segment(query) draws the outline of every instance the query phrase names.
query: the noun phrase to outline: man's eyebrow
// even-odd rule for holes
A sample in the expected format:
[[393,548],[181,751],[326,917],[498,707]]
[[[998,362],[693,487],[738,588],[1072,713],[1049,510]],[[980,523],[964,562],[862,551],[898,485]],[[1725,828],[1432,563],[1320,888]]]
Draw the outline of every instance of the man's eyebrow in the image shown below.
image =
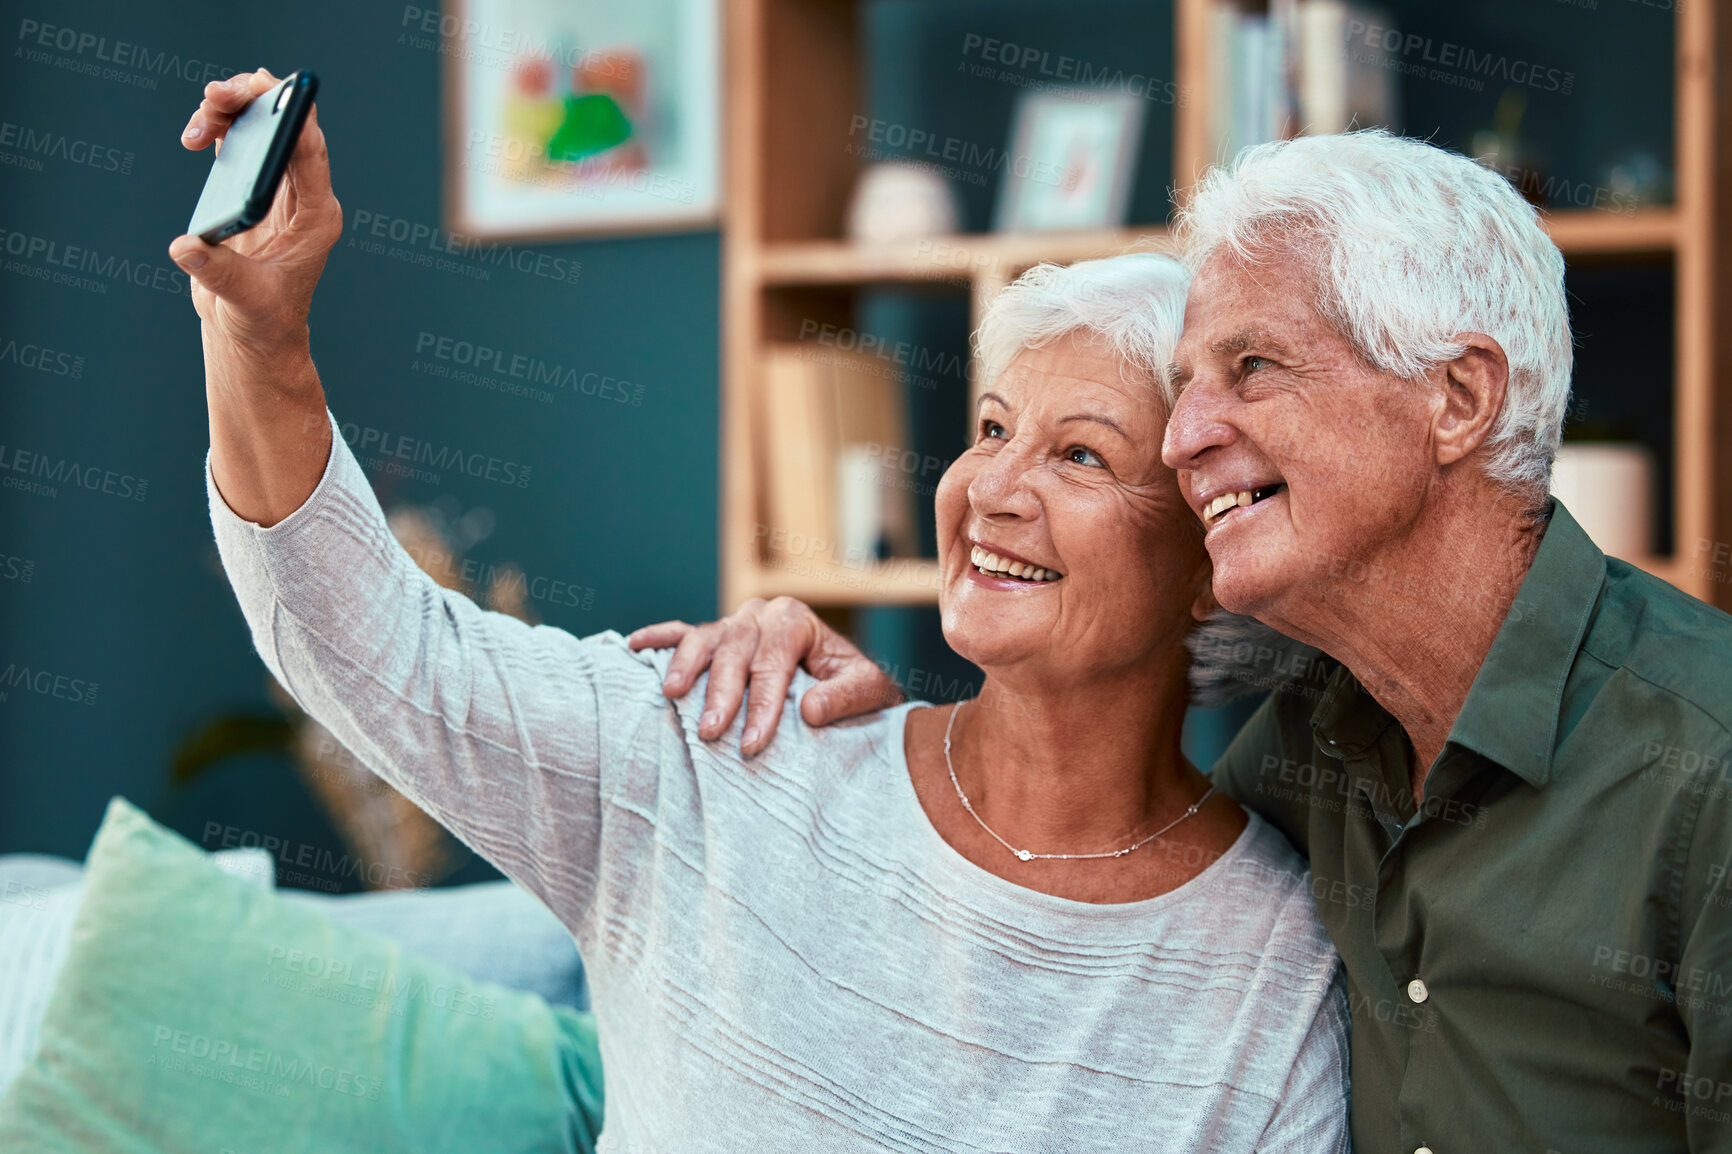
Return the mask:
[[[1288,349],[1271,331],[1263,329],[1243,329],[1217,340],[1210,345],[1208,352],[1219,355],[1237,355],[1259,347],[1278,356],[1288,356]],[[1169,386],[1175,394],[1183,389],[1194,376],[1194,370],[1188,362],[1173,361],[1165,367]]]
[[1127,440],[1131,439],[1120,425],[1107,416],[1096,414],[1079,413],[1060,418],[1059,424],[1077,421],[1084,421],[1101,424],[1111,429]]
[[1215,353],[1232,354],[1245,352],[1253,347],[1262,347],[1279,354],[1285,353],[1287,348],[1268,330],[1245,329],[1219,339],[1210,346],[1210,351]]

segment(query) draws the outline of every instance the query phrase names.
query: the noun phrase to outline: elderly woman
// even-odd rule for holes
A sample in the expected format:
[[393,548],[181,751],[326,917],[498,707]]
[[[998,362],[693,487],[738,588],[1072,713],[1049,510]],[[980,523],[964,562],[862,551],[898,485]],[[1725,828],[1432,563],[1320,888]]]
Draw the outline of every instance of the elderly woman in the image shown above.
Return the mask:
[[[1210,579],[1202,537],[1161,454],[1161,379],[1179,331],[1186,274],[1153,254],[1035,273],[1005,294],[982,331],[989,369],[974,444],[947,473],[937,497],[945,637],[988,676],[981,699],[958,708],[888,708],[853,725],[819,731],[793,726],[744,773],[730,745],[700,739],[698,709],[661,695],[668,653],[634,653],[613,633],[584,639],[483,611],[425,576],[395,543],[360,469],[332,425],[307,348],[306,305],[340,223],[317,121],[310,121],[271,219],[223,249],[183,236],[170,251],[193,274],[206,347],[211,428],[209,503],[221,556],[266,664],[298,701],[375,769],[539,897],[576,935],[590,973],[606,1071],[607,1146],[628,1149],[994,1150],[1333,1151],[1345,1149],[1345,998],[1300,862],[1280,835],[1214,790],[1180,752],[1190,634]],[[269,76],[211,86],[186,135],[193,144],[217,138]]]

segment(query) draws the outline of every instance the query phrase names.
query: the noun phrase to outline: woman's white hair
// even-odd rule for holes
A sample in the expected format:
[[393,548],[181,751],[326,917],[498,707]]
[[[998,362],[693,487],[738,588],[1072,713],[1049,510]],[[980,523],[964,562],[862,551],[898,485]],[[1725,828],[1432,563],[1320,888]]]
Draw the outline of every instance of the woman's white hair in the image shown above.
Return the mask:
[[1514,491],[1544,496],[1567,408],[1573,360],[1562,255],[1540,226],[1538,214],[1503,177],[1462,155],[1379,130],[1298,138],[1246,148],[1230,165],[1209,170],[1178,217],[1178,236],[1186,263],[1194,272],[1223,247],[1249,262],[1294,255],[1317,271],[1317,312],[1350,342],[1363,362],[1380,371],[1408,380],[1464,351],[1451,337],[1464,332],[1484,333],[1501,343],[1511,374],[1504,407],[1485,444],[1487,475]]
[[[980,382],[987,388],[1020,352],[1080,331],[1103,338],[1132,372],[1148,379],[1151,402],[1168,407],[1167,383],[1174,350],[1180,336],[1190,276],[1185,267],[1169,256],[1145,251],[1065,265],[1042,264],[1030,269],[991,300],[974,338]],[[1186,641],[1192,655],[1190,674],[1193,702],[1215,707],[1244,694],[1277,687],[1284,677],[1246,668],[1246,654],[1284,653],[1297,644],[1252,619],[1220,611],[1191,630]]]
[[1168,255],[1143,252],[1079,262],[1066,266],[1044,263],[1030,269],[991,300],[974,338],[979,380],[987,388],[1022,350],[1041,346],[1074,332],[1085,331],[1104,339],[1131,369],[1148,376],[1150,385],[1162,391],[1181,330],[1190,275],[1182,264]]

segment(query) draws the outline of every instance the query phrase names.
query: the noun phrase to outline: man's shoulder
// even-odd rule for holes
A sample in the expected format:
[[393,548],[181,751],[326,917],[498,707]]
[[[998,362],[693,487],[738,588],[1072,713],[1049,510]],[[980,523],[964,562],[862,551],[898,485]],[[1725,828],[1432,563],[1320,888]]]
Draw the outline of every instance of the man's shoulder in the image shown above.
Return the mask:
[[1582,652],[1612,669],[1625,671],[1642,692],[1666,701],[1678,711],[1677,720],[1709,738],[1716,734],[1732,745],[1732,616],[1621,560],[1609,557],[1601,607],[1582,644]]
[[1309,755],[1315,744],[1311,722],[1324,698],[1336,689],[1336,682],[1352,677],[1339,660],[1307,646],[1302,652],[1302,664],[1296,665],[1294,673],[1273,685],[1265,698],[1242,728],[1234,744],[1242,754],[1281,756]]
[[1302,854],[1309,853],[1309,823],[1314,814],[1309,798],[1326,779],[1333,781],[1339,776],[1339,767],[1320,763],[1311,721],[1319,703],[1343,668],[1333,659],[1318,654],[1310,675],[1273,690],[1245,723],[1211,771],[1213,783],[1264,819]]

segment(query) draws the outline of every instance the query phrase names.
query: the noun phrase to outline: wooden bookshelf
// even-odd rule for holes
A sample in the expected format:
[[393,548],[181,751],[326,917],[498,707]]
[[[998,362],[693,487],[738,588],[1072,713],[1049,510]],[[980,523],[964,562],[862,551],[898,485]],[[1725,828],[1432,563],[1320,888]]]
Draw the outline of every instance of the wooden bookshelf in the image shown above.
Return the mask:
[[[850,566],[823,555],[778,557],[763,552],[766,454],[759,368],[767,341],[790,339],[795,321],[817,316],[847,326],[858,289],[899,284],[968,294],[975,321],[993,294],[1030,266],[1167,246],[1165,222],[1097,232],[1028,235],[962,234],[867,248],[838,239],[857,168],[836,142],[847,138],[849,118],[865,106],[857,0],[730,0],[727,10],[727,174],[723,282],[721,599],[724,612],[748,597],[790,595],[823,607],[935,604],[937,591],[933,565],[904,560]],[[1717,126],[1732,124],[1730,110],[1715,105],[1716,44],[1732,48],[1732,19],[1708,4],[1690,4],[1676,18],[1675,205],[1626,215],[1588,210],[1549,212],[1545,225],[1565,255],[1578,262],[1631,257],[1670,257],[1675,273],[1674,471],[1672,475],[1674,556],[1633,559],[1650,572],[1705,600],[1732,607],[1732,572],[1720,578],[1691,555],[1698,542],[1732,541],[1732,470],[1715,459],[1716,429],[1732,435],[1732,336],[1727,336],[1732,255],[1726,231],[1729,176],[1715,179],[1732,149],[1716,145]],[[1174,69],[1181,92],[1211,92],[1207,38],[1211,0],[1175,0]],[[1174,176],[1181,198],[1212,158],[1205,101],[1195,97],[1173,108]]]

